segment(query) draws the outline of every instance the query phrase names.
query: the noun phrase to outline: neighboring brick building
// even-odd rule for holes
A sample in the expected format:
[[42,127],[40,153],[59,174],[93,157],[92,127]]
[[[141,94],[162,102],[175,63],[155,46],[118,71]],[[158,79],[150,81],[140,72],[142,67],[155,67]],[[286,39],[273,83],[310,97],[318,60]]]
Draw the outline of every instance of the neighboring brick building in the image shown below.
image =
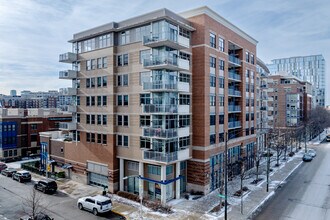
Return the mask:
[[[72,122],[61,124],[61,128],[72,134],[73,142],[63,142],[63,135],[53,133],[41,134],[51,149],[51,159],[60,160],[64,163],[70,163],[75,171],[90,184],[106,187],[113,192],[120,190],[138,193],[140,184],[145,195],[152,199],[159,199],[163,202],[180,197],[180,193],[193,189],[207,193],[219,187],[223,179],[223,164],[224,140],[228,132],[229,160],[231,165],[230,175],[237,173],[236,165],[239,158],[246,157],[246,167],[251,168],[254,163],[255,142],[256,138],[255,130],[256,68],[256,47],[257,41],[207,7],[202,7],[178,15],[166,9],[162,9],[120,22],[113,22],[75,34],[71,41],[74,51],[60,55],[60,62],[73,64],[73,70],[60,71],[60,78],[72,80],[74,88],[67,88],[67,95],[72,95],[78,106],[71,106],[75,111]],[[62,139],[63,144],[52,144]],[[59,147],[64,149],[59,155]]]
[[275,75],[270,75],[268,78],[268,97],[272,97],[268,103],[269,108],[268,115],[270,125],[276,128],[292,128],[302,126],[304,118],[312,108],[312,86],[310,83],[299,80],[298,78],[293,76],[289,76],[285,73]]
[[59,122],[71,120],[71,115],[56,112],[56,109],[8,109],[0,108],[0,160],[4,160],[6,161],[11,160],[18,158],[40,153],[40,149],[39,132],[46,131],[51,131],[59,129]]

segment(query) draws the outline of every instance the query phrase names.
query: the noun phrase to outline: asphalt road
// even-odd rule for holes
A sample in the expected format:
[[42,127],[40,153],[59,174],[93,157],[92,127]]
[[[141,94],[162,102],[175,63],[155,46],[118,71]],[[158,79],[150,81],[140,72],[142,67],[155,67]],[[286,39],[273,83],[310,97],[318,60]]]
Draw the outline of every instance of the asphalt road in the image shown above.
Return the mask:
[[[20,183],[9,178],[4,176],[0,175],[0,220],[17,220],[22,216],[26,215],[24,210],[27,210],[26,199],[31,197],[31,192],[33,188],[33,182],[27,183]],[[112,212],[104,214],[100,214],[100,216],[95,216],[91,213],[86,211],[82,211],[78,209],[76,204],[77,200],[74,199],[61,192],[58,192],[52,195],[47,194],[37,191],[38,195],[41,195],[41,201],[40,203],[45,212],[50,216],[56,220],[68,220],[77,219],[81,220],[100,219],[119,219],[121,217]]]
[[312,162],[305,162],[287,179],[287,183],[281,188],[277,190],[275,195],[263,210],[255,219],[262,220],[275,220],[279,219],[284,220],[288,219],[293,220],[330,220],[330,143],[323,143],[313,148],[317,151],[317,155]]

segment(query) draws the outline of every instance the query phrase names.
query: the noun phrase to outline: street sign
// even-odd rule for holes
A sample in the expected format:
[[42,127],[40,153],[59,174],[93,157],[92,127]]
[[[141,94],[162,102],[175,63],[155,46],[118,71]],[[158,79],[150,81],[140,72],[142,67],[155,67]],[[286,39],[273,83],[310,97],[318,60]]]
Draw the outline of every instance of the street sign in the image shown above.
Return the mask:
[[219,194],[218,195],[218,196],[225,199],[227,197],[225,195]]

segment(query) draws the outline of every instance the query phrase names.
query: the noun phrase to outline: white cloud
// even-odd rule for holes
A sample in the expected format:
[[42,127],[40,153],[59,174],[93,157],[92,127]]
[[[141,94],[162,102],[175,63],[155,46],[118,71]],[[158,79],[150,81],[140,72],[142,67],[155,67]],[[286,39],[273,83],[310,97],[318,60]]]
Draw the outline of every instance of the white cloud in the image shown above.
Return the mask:
[[227,19],[258,40],[258,56],[266,62],[276,58],[301,55],[322,54],[329,61],[330,55],[328,51],[330,34],[330,16],[328,12],[330,5],[329,0],[320,0],[316,2],[312,0],[275,0],[271,1],[257,0],[250,1],[240,0],[222,0],[218,1],[182,0],[157,1],[143,0],[124,0],[120,1],[112,0],[100,0],[96,1],[84,0],[59,1],[47,0],[13,0],[9,1],[0,1],[0,93],[8,94],[10,89],[27,89],[31,90],[52,89],[68,86],[68,82],[58,79],[58,71],[69,67],[65,64],[58,63],[58,54],[71,50],[71,46],[67,41],[71,39],[73,34],[81,31],[113,21],[120,21],[161,8],[167,8],[175,12],[179,12],[206,5]]

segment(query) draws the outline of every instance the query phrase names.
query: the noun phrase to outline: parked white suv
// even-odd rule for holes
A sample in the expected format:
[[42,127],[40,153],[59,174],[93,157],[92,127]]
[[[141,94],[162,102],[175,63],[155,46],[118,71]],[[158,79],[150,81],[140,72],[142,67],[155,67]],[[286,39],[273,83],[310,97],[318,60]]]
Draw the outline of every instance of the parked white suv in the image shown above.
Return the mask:
[[98,195],[97,196],[90,197],[92,196],[84,197],[78,199],[77,205],[80,210],[84,210],[83,209],[87,210],[92,211],[94,215],[97,215],[99,213],[104,213],[112,210],[112,202],[109,197]]

